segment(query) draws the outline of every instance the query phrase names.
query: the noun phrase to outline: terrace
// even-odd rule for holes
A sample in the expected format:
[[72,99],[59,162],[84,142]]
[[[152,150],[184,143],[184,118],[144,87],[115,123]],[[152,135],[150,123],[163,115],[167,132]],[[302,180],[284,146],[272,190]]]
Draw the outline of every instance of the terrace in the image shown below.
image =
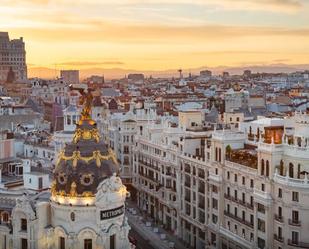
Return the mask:
[[254,169],[257,169],[258,163],[257,153],[256,150],[243,149],[239,149],[233,150],[228,147],[227,149],[226,147],[226,160],[231,162],[246,166]]

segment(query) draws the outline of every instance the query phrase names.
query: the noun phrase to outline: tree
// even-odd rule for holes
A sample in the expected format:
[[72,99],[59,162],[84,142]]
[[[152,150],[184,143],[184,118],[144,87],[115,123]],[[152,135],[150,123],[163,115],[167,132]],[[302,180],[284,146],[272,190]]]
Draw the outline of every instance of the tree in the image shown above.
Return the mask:
[[231,157],[231,155],[232,149],[230,145],[227,145],[226,148],[226,155],[229,160]]

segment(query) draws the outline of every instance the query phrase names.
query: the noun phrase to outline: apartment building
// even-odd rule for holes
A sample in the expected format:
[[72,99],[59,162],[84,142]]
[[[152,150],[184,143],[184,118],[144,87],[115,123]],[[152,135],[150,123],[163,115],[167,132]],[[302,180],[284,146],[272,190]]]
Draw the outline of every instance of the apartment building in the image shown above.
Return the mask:
[[199,126],[182,128],[169,126],[163,123],[149,125],[142,135],[136,136],[135,142],[133,172],[133,184],[138,191],[137,200],[138,206],[151,216],[156,223],[160,223],[168,229],[174,232],[190,248],[274,248],[278,249],[309,248],[308,229],[309,225],[308,178],[309,115],[298,113],[284,119],[272,119],[264,118],[251,122],[242,123],[238,130],[216,130],[208,131]]
[[156,121],[157,116],[155,110],[155,105],[151,103],[146,102],[143,109],[137,109],[132,104],[129,112],[114,112],[105,113],[104,117],[102,121],[103,140],[115,151],[121,171],[120,174],[123,181],[125,185],[131,185],[132,181],[133,150],[136,135],[141,134],[148,123]]

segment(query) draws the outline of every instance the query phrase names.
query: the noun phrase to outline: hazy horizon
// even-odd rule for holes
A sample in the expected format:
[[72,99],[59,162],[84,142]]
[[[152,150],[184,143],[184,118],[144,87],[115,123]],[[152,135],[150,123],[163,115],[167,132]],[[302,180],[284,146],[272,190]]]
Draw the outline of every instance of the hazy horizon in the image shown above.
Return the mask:
[[[236,67],[221,66],[215,67],[211,67],[203,66],[196,68],[182,68],[185,78],[190,73],[197,75],[202,70],[211,70],[214,75],[220,75],[224,70],[232,74],[242,74],[244,70],[248,69],[255,73],[292,73],[290,72],[309,70],[309,64],[297,65],[293,65],[278,63],[280,64],[262,65],[251,65]],[[164,70],[143,70],[124,68],[85,68],[81,69],[77,68],[73,68],[79,70],[80,70],[80,78],[83,79],[92,75],[104,75],[106,79],[110,79],[121,78],[130,73],[142,73],[149,77],[150,75],[156,77],[178,77],[179,75],[178,68],[172,68]],[[30,78],[35,77],[52,78],[59,77],[61,69],[56,69],[45,67],[30,67],[28,70],[28,75]]]

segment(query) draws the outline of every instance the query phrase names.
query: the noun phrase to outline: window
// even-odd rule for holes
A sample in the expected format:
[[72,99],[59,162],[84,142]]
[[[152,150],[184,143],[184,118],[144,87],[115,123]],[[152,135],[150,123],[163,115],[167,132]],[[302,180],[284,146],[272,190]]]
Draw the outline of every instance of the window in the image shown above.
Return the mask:
[[235,174],[234,177],[234,182],[237,182],[237,174]]
[[278,209],[278,217],[281,218],[282,216],[282,207],[279,206]]
[[245,177],[243,175],[242,180],[242,184],[245,185]]
[[217,216],[213,214],[212,216],[212,220],[213,224],[217,224],[218,218]]
[[263,249],[265,249],[265,244],[266,244],[264,239],[258,237],[258,248]]
[[231,172],[227,171],[227,179],[230,179],[230,173]]
[[278,188],[278,198],[282,198],[282,189],[280,188]]
[[234,190],[234,197],[236,201],[238,198],[238,194],[237,190]]
[[0,220],[1,224],[3,222],[4,223],[8,223],[9,221],[9,216],[8,212],[2,212],[1,215],[2,220]]
[[42,189],[43,187],[43,178],[41,177],[39,177],[38,182],[38,189]]
[[250,187],[253,188],[254,188],[254,182],[252,178],[250,181]]
[[65,238],[63,237],[59,237],[59,249],[65,249]]
[[21,241],[21,249],[28,249],[28,243],[27,239],[22,238]]
[[111,235],[110,238],[110,249],[115,249],[116,247],[115,235]]
[[269,162],[267,159],[266,164],[266,175],[268,178],[269,174]]
[[245,193],[242,193],[242,202],[245,203],[246,202]]
[[298,232],[294,231],[292,231],[292,243],[294,244],[298,244],[299,242],[299,236]]
[[215,161],[218,161],[218,148],[216,146],[215,151]]
[[250,218],[250,224],[253,225],[254,225],[254,217],[251,213]]
[[293,223],[298,223],[299,221],[299,212],[294,210],[292,212],[292,219]]
[[218,208],[218,200],[214,198],[212,198],[212,204],[213,208],[217,210]]
[[265,232],[265,221],[264,221],[260,219],[258,219],[258,230],[264,232]]
[[67,118],[67,125],[71,125],[72,121],[71,123],[71,116],[68,115]]
[[254,234],[252,233],[250,233],[250,241],[253,241],[254,238]]
[[292,178],[294,177],[294,166],[291,162],[289,165],[289,177]]
[[265,166],[264,159],[262,159],[261,162],[261,175],[265,175],[264,174],[265,168],[264,170]]
[[23,231],[27,231],[27,220],[25,219],[21,219],[21,230]]
[[258,211],[262,213],[265,213],[265,206],[262,204],[258,203],[257,208]]
[[218,187],[214,185],[212,185],[212,192],[217,193],[218,193]]
[[262,183],[261,185],[261,189],[264,193],[265,189],[265,184]]
[[92,239],[84,239],[84,249],[92,249]]
[[280,227],[278,227],[278,238],[282,238],[282,228]]
[[246,211],[242,211],[242,220],[245,221],[246,220],[245,215],[246,217],[245,212]]
[[293,190],[292,195],[292,200],[296,202],[300,201],[299,200],[299,193],[298,192],[294,192]]

